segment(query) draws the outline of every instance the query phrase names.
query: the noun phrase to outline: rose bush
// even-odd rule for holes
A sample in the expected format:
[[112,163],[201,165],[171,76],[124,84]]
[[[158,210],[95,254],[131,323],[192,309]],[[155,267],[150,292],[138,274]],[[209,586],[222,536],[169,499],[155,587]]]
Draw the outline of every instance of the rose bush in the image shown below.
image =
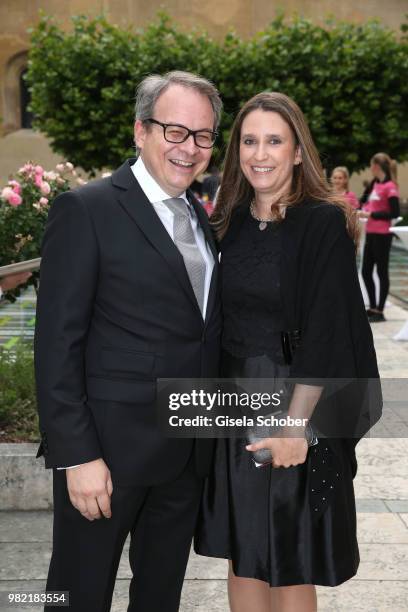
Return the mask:
[[[46,171],[42,166],[29,162],[19,169],[16,174],[1,191],[0,196],[0,266],[35,258],[40,256],[40,247],[50,204],[56,196],[70,189],[72,180],[83,182],[76,174],[74,167],[70,162],[59,164],[54,171]],[[38,282],[38,272],[34,272],[26,284],[6,294],[7,298],[14,301],[24,287],[30,284],[37,288]]]

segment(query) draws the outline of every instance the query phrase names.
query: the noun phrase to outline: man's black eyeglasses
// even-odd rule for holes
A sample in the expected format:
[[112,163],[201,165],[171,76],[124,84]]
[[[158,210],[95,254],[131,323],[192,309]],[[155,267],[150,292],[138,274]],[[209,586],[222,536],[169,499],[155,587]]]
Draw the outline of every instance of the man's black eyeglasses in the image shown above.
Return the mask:
[[174,144],[178,143],[182,143],[186,141],[191,134],[197,147],[208,149],[212,148],[218,135],[217,131],[205,130],[207,129],[199,130],[191,130],[183,125],[175,124],[166,124],[152,118],[145,120],[151,123],[159,125],[163,128],[164,137],[166,141]]

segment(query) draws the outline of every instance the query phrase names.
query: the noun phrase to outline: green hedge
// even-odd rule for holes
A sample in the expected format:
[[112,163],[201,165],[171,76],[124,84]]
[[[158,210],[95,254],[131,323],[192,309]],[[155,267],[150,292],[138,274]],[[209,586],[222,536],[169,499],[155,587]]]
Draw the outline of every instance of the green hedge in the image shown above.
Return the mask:
[[20,342],[12,352],[0,347],[0,442],[9,441],[38,441],[38,418],[37,414],[33,360],[33,349],[31,344]]
[[36,117],[35,124],[51,139],[54,149],[88,171],[117,166],[133,151],[133,110],[135,87],[146,74],[177,69],[194,71],[213,80],[219,88],[225,104],[222,132],[216,156],[221,157],[233,118],[244,101],[257,92],[267,89],[285,92],[294,98],[305,112],[324,162],[328,168],[345,163],[353,172],[363,169],[374,152],[385,151],[400,161],[408,158],[408,124],[406,120],[408,93],[408,50],[406,34],[400,35],[374,21],[359,25],[331,22],[321,27],[299,17],[287,22],[281,16],[250,40],[243,40],[231,32],[219,43],[203,32],[183,33],[162,13],[155,22],[139,33],[122,30],[103,19],[73,18],[73,30],[65,32],[49,18],[43,17],[33,32],[27,79],[32,93],[32,110]]

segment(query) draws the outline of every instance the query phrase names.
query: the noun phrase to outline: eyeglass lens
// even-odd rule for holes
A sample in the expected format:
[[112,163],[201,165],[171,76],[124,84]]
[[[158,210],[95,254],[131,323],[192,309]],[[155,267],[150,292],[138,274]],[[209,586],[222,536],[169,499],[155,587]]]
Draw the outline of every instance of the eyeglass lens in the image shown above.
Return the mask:
[[[165,129],[165,138],[169,141],[175,143],[181,143],[185,141],[189,135],[189,131],[185,128],[179,126],[173,125],[168,125]],[[202,132],[197,132],[193,135],[196,145],[198,146],[210,148],[214,144],[215,138],[211,132],[204,131]]]

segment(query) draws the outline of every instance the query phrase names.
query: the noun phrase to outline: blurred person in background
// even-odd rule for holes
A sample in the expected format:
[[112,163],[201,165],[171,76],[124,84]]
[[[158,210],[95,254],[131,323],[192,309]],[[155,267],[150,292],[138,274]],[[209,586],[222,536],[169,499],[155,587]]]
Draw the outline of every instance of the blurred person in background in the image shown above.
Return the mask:
[[210,175],[204,178],[202,188],[202,202],[203,206],[207,213],[209,217],[212,215],[215,205],[215,201],[216,197],[219,187],[221,179],[221,175],[216,165],[212,165],[210,168]]
[[349,183],[350,177],[348,169],[344,166],[339,166],[333,169],[331,176],[331,183],[336,193],[345,197],[345,198],[354,209],[358,209],[360,206],[358,199],[355,193],[349,190]]
[[[363,210],[359,212],[360,216],[367,219],[366,232],[366,238],[363,256],[362,274],[369,299],[369,308],[367,312],[371,323],[385,321],[384,308],[389,290],[389,258],[393,234],[390,233],[391,221],[399,216],[400,212],[399,191],[397,181],[397,163],[385,153],[378,153],[371,158],[370,168],[373,178],[360,201],[363,206]],[[375,282],[373,278],[374,265],[376,266],[380,284],[379,298],[377,302]]]
[[202,191],[203,199],[211,202],[213,204],[215,196],[220,183],[220,174],[216,165],[212,165],[209,170],[210,173],[203,181]]

